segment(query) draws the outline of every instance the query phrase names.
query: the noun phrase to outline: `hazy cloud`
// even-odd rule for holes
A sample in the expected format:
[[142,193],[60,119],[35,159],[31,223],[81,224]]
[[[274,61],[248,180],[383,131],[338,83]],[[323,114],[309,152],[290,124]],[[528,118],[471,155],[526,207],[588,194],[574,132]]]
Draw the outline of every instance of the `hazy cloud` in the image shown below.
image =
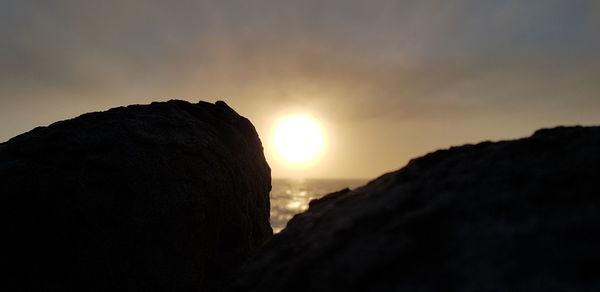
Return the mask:
[[[260,131],[266,132],[268,114],[287,107],[307,107],[326,115],[331,124],[352,125],[371,133],[379,133],[373,139],[387,138],[390,154],[401,142],[384,130],[380,133],[369,127],[386,128],[391,122],[405,125],[407,131],[419,120],[422,135],[432,134],[450,121],[474,133],[499,121],[516,124],[504,126],[511,131],[491,135],[510,134],[549,123],[600,122],[592,117],[600,115],[599,81],[600,71],[600,4],[586,0],[482,1],[275,1],[158,1],[124,0],[86,1],[63,0],[45,1],[3,1],[0,8],[0,141],[32,127],[92,110],[131,103],[173,98],[208,99],[224,98],[255,122]],[[444,144],[436,139],[421,142],[431,145]],[[470,125],[467,120],[478,120],[482,129]],[[478,134],[456,138],[467,139],[482,136]],[[348,133],[349,140],[361,133]],[[372,151],[372,146],[357,151]]]

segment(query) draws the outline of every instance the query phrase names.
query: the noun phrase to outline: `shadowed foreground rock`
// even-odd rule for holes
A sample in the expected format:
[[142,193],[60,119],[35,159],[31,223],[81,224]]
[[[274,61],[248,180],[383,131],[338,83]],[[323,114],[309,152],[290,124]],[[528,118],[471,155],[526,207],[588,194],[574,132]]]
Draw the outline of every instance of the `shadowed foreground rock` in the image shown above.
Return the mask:
[[261,143],[251,123],[236,113],[223,102],[191,104],[183,101],[166,102],[117,108],[101,113],[92,113],[28,132],[0,145],[0,182],[4,220],[1,226],[6,255],[2,260],[8,277],[17,282],[19,291],[218,291],[231,277],[248,254],[268,240],[272,234],[269,221],[270,170],[264,158]]
[[387,174],[354,191],[341,191],[312,202],[308,211],[293,218],[282,232],[274,237],[260,257],[250,264],[235,285],[239,291],[263,291],[600,291],[599,268],[600,262],[600,127],[571,127],[537,131],[531,138],[494,143],[488,142],[441,150],[413,160],[401,170]]

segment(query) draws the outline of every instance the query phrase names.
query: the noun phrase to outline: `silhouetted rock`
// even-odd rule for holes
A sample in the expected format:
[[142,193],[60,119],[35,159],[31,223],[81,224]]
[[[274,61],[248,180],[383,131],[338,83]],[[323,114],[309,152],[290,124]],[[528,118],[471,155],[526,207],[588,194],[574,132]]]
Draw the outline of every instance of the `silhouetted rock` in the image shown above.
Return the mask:
[[600,259],[600,127],[571,127],[540,130],[527,139],[494,143],[488,142],[441,150],[413,160],[401,170],[387,174],[354,191],[342,191],[313,202],[308,211],[294,217],[280,234],[274,236],[261,255],[250,264],[235,285],[239,291],[589,291],[600,291],[599,267]]
[[171,101],[147,105],[137,105],[112,109],[106,112],[86,114],[74,119],[35,129],[0,145],[0,182],[3,213],[6,219],[1,223],[2,237],[8,255],[2,259],[6,276],[19,283],[18,291],[217,291],[229,280],[249,254],[272,236],[269,220],[270,169],[265,161],[260,141],[252,124],[222,102],[193,104],[183,101]]

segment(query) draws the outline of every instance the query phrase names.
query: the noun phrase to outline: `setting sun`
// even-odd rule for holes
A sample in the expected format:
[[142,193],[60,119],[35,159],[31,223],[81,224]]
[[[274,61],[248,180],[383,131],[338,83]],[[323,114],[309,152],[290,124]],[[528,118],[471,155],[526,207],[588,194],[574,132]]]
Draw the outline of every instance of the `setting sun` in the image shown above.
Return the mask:
[[276,152],[282,159],[289,163],[298,164],[309,162],[313,160],[322,152],[324,145],[324,137],[322,129],[318,122],[312,118],[305,116],[297,115],[299,116],[291,116],[284,119],[276,126],[273,139]]

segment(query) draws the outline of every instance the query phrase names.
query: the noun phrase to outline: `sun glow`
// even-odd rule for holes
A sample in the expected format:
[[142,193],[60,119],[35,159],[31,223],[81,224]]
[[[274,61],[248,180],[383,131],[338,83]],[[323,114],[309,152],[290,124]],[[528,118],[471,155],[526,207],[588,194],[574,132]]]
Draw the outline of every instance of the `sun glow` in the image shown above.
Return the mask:
[[286,117],[278,124],[275,130],[273,138],[275,150],[281,159],[290,164],[304,164],[315,160],[323,150],[324,146],[324,139],[323,130],[316,120],[307,116],[298,115]]

